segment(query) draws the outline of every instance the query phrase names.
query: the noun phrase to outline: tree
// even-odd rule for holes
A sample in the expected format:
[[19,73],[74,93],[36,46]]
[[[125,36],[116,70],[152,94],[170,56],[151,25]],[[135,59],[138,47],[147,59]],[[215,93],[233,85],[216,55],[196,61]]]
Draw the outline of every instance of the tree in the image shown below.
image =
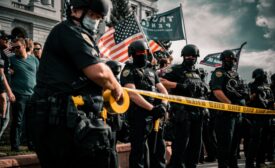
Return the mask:
[[131,9],[129,4],[129,0],[111,0],[112,2],[113,8],[111,12],[110,20],[111,20],[107,25],[111,27],[115,25],[122,20],[123,20],[132,13],[132,9]]

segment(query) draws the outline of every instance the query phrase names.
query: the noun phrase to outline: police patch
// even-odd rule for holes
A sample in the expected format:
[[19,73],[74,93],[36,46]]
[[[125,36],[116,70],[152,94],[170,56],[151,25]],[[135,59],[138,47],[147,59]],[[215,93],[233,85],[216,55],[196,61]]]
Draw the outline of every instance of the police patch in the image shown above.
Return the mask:
[[124,76],[122,77],[126,77],[130,74],[130,70],[126,69],[127,70],[124,70],[122,74]]
[[93,43],[87,34],[83,33],[81,33],[81,34],[83,38],[89,45],[94,46]]
[[167,68],[165,71],[165,73],[169,73],[172,72],[172,68],[170,67],[171,68]]
[[224,74],[222,72],[218,71],[215,73],[216,77],[220,77]]

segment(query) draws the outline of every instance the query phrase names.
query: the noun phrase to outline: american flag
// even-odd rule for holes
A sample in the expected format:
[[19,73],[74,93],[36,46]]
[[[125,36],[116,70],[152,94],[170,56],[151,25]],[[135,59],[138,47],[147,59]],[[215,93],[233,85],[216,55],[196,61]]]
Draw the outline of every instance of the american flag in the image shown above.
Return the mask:
[[[134,41],[141,39],[145,39],[143,33],[142,33],[136,20],[134,15],[131,15],[124,20],[108,30],[99,40],[98,45],[100,52],[101,57],[106,57],[110,59],[118,61],[123,63],[128,60],[128,46]],[[162,49],[156,42],[150,40],[149,45],[150,47],[152,52],[155,52]]]

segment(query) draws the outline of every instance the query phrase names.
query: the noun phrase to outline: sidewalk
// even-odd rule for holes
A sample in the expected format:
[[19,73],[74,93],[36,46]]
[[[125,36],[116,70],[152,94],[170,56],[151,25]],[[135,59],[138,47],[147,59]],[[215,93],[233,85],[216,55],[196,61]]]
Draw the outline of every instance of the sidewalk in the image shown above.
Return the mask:
[[0,157],[0,168],[9,167],[21,167],[36,168],[40,168],[39,164],[39,160],[37,158],[36,154],[28,154],[26,155],[20,155],[14,156]]
[[[27,155],[8,156],[4,157],[0,157],[0,168],[7,167],[15,167],[34,168],[40,168],[39,164],[39,160],[37,158],[36,154],[25,154]],[[117,150],[119,154],[119,162],[120,168],[128,168],[129,166],[128,162],[129,158],[130,148],[131,150],[130,144],[118,144],[117,146]],[[169,160],[171,152],[170,143],[167,143],[168,147],[167,148],[167,155],[166,153],[167,160]]]

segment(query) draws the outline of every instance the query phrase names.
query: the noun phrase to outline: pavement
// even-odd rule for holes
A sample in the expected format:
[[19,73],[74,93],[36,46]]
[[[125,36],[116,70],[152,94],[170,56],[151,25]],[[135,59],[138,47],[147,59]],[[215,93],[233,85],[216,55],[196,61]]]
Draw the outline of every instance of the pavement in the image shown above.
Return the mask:
[[[198,168],[218,168],[218,164],[216,160],[215,162],[206,162],[202,164],[200,164],[199,163]],[[241,152],[241,159],[238,159],[238,167],[241,168],[245,168],[245,158],[243,152]],[[270,162],[266,162],[266,166],[260,167],[263,168],[275,168],[275,164],[273,162],[273,164]]]
[[[38,159],[37,158],[36,154],[30,154],[26,155],[20,155],[14,156],[0,157],[0,168],[7,167],[21,167],[36,168],[40,168]],[[213,162],[207,162],[198,165],[198,168],[217,168],[218,166],[217,161]],[[245,168],[245,160],[242,152],[241,155],[241,159],[238,160],[238,164],[239,168]],[[267,165],[261,168],[275,168],[275,164],[273,164],[269,162],[267,162]],[[121,167],[119,168],[126,168],[129,166],[125,166],[123,165],[128,165],[120,161],[121,165]],[[124,146],[124,147],[120,149],[121,151],[125,150],[129,150],[127,145]],[[128,157],[129,157],[128,155],[126,159],[125,157],[125,162],[128,162]],[[120,158],[121,159],[124,157]]]

